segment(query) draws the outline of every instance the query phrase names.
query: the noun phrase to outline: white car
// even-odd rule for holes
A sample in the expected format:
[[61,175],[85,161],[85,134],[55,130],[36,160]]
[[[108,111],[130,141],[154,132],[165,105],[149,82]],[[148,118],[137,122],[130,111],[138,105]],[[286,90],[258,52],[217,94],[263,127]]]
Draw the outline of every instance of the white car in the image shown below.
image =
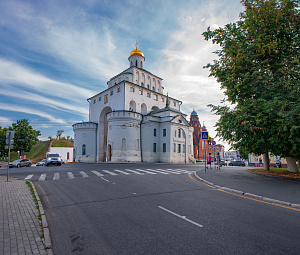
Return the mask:
[[57,165],[61,166],[62,164],[62,160],[59,154],[47,154],[45,165],[46,166],[53,165]]
[[43,159],[43,160],[37,163],[36,162],[36,166],[44,166],[46,161],[46,159]]

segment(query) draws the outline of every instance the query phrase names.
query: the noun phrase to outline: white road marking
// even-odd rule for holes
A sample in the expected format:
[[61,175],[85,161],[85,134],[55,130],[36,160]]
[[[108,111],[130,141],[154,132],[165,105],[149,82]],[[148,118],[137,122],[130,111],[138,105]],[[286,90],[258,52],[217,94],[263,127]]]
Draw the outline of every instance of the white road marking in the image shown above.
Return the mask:
[[164,169],[161,171],[163,171],[174,174],[183,174],[181,172],[175,171],[172,169]]
[[58,180],[59,178],[59,173],[54,173],[54,177],[53,180]]
[[199,227],[203,227],[203,225],[201,225],[193,221],[188,219],[188,218],[185,217],[187,216],[182,216],[175,213],[161,206],[158,206],[159,208],[165,211],[178,217],[195,225]]
[[143,173],[139,172],[129,169],[125,169],[125,170],[136,174],[143,175],[145,175]]
[[131,174],[120,170],[113,170],[120,173],[121,173],[125,175],[129,175]]
[[[146,173],[151,174],[157,174],[149,171],[148,171],[140,169],[135,169],[135,170]],[[150,170],[152,169],[148,169],[146,170]]]
[[82,176],[84,178],[88,178],[89,176],[83,171],[79,171],[79,172]]
[[100,178],[106,181],[106,182],[110,182],[110,181],[102,177]]
[[31,174],[33,175],[28,175],[25,179],[25,180],[29,180],[35,175]]
[[106,170],[102,170],[102,171],[107,173],[111,175],[118,175],[110,171]]
[[91,172],[100,177],[105,176],[97,171],[91,171]]
[[145,169],[148,170],[162,174],[170,174],[162,171],[159,171],[159,169],[154,170],[152,169]]
[[45,181],[46,177],[46,174],[41,174],[40,179],[39,177],[39,181]]
[[74,179],[75,178],[72,172],[67,172],[68,178],[70,179]]

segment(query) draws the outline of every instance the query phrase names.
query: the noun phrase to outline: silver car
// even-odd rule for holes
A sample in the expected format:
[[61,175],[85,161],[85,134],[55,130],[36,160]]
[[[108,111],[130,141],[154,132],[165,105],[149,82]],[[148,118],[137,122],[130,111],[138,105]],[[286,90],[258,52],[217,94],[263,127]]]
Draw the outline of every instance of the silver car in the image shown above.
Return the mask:
[[61,166],[62,164],[62,160],[59,154],[47,154],[46,160],[45,162],[45,166],[53,165],[57,165]]
[[19,159],[14,161],[10,163],[9,164],[10,169],[12,167],[26,167],[24,166],[28,167],[31,167],[31,163],[32,164],[30,160],[28,159]]

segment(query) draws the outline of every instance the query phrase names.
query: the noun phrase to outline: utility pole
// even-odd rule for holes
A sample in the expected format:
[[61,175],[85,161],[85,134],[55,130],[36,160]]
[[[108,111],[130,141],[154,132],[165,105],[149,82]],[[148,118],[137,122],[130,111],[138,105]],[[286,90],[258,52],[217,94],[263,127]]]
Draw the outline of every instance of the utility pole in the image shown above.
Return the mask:
[[7,173],[7,181],[8,183],[9,175],[9,170],[10,154],[10,149],[13,149],[14,148],[13,144],[14,140],[13,138],[14,138],[15,131],[6,131],[6,144],[5,149],[8,149],[9,151],[8,156]]

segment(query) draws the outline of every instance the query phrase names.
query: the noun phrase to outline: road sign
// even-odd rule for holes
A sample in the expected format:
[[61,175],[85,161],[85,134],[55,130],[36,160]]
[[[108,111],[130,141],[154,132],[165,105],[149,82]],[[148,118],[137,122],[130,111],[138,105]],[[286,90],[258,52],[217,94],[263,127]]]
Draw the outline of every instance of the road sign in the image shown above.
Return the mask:
[[215,141],[214,141],[212,141],[212,145],[214,145],[215,147],[216,143]]
[[201,140],[209,140],[209,136],[208,131],[201,131]]

